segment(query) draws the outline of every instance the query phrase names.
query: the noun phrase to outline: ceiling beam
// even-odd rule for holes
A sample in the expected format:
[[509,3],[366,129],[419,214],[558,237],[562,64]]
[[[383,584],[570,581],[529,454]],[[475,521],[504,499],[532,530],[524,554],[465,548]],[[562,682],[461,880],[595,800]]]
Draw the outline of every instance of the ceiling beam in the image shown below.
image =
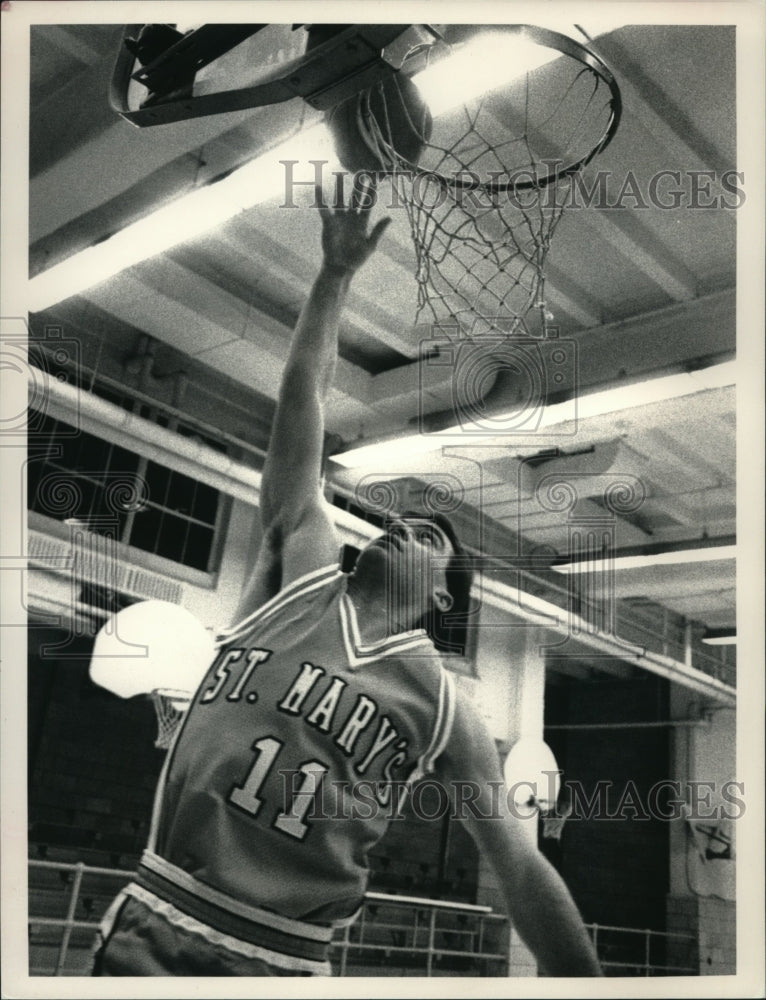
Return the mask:
[[[288,282],[295,297],[295,305],[299,307],[307,297],[321,262],[319,213],[302,210],[262,213],[257,206],[244,218],[233,218],[218,236],[223,238],[241,254],[252,261],[262,275],[271,275],[282,284]],[[383,302],[375,300],[365,293],[366,286],[363,271],[351,286],[344,309],[342,323],[349,326],[355,326],[404,356],[415,359],[418,352],[418,340],[413,332],[414,310],[403,326],[401,317]],[[414,276],[391,260],[390,294],[395,302],[400,283],[412,283],[412,306],[415,301]],[[287,224],[298,218],[304,225],[303,233],[296,235],[294,221],[291,233],[286,231]]]
[[[98,54],[83,60],[86,64],[80,72],[63,81],[55,78],[55,86],[49,86],[30,108],[30,147],[29,154],[30,176],[34,178],[64,156],[70,154],[97,131],[111,127],[114,123],[114,113],[104,98],[108,79],[114,64],[114,56]],[[45,40],[59,44],[64,37],[70,38],[64,26],[46,26]],[[48,34],[48,29],[58,29],[55,41]]]
[[693,299],[697,293],[696,279],[684,263],[668,250],[662,239],[643,223],[635,212],[615,210],[594,205],[583,217],[587,225],[594,230],[598,237],[616,250],[627,260],[656,284],[673,300],[682,301]]
[[[697,299],[641,314],[626,320],[581,331],[572,338],[576,345],[576,361],[565,371],[557,392],[562,396],[575,398],[610,385],[633,382],[705,366],[714,359],[721,360],[733,358],[736,350],[736,290],[729,289]],[[451,389],[452,368],[442,365],[423,365],[411,364],[375,376],[372,383],[373,398],[378,401],[407,396],[412,402],[414,418],[421,405],[424,413],[438,413]],[[529,443],[521,434],[503,438],[502,447],[520,446]],[[412,425],[402,429],[412,434]]]
[[[697,691],[724,705],[736,705],[736,689],[694,667],[647,649],[642,649],[636,652],[625,646],[618,637],[593,630],[591,624],[570,613],[569,628],[575,631],[578,637],[576,644],[581,648],[580,662],[589,656],[612,657],[634,665],[639,668],[658,675],[689,689]],[[523,604],[508,600],[506,595],[512,590],[485,574],[482,579],[482,597],[512,614],[537,626],[544,617],[554,623],[552,631],[562,624],[566,613],[549,602],[530,593],[523,593]],[[555,670],[555,657],[547,664]]]
[[[30,183],[30,244],[53,234],[62,227],[126,193],[175,160],[216,140],[244,123],[243,115],[247,115],[247,125],[253,136],[252,151],[243,159],[250,159],[269,146],[269,137],[274,144],[295,129],[301,121],[305,110],[295,100],[284,104],[181,122],[155,129],[137,129],[116,116],[113,123],[39,173]],[[150,214],[153,206],[148,194],[145,214]],[[317,120],[318,116],[313,113],[306,115],[306,123]],[[104,232],[93,232],[91,242],[103,237]],[[68,105],[61,105],[61,115],[69,115]]]
[[[275,399],[288,353],[291,331],[266,314],[246,305],[217,286],[164,257],[141,265],[113,280],[91,289],[84,297],[105,311],[221,372],[271,399]],[[328,409],[328,430],[334,431],[360,420],[372,420],[375,411],[368,405],[370,376],[357,366],[340,358]]]
[[578,327],[587,328],[601,324],[603,318],[600,304],[580,287],[557,266],[548,262],[545,267],[545,295],[547,308],[556,316],[558,306],[573,319]]
[[[599,206],[600,198],[598,194],[586,215],[587,222],[601,238],[639,268],[674,300],[682,301],[693,298],[696,294],[696,282],[692,273],[681,260],[669,251],[659,236],[641,221],[636,212]],[[526,135],[530,145],[541,159],[562,162],[562,152],[554,142],[537,127],[530,126],[516,110],[503,108],[504,116],[520,135]],[[508,127],[493,115],[501,134]]]
[[[664,89],[645,72],[629,52],[629,28],[624,32],[616,32],[600,37],[593,45],[596,51],[607,60],[617,74],[625,108],[629,108],[631,116],[639,120],[651,136],[653,145],[662,145],[679,161],[691,161],[720,175],[734,168],[734,157],[719,147],[700,130],[697,121],[676,104]],[[733,94],[734,80],[720,81],[720,86]]]
[[[78,25],[52,24],[44,27],[36,26],[37,31],[44,30],[46,37],[46,41],[76,59],[87,65],[92,63],[102,58],[102,46],[92,46],[85,41],[81,30],[77,31]],[[111,64],[114,64],[114,55],[110,55]]]
[[736,349],[736,289],[727,290],[634,316],[626,320],[607,324],[577,333],[573,338],[577,345],[576,365],[572,371],[575,378],[561,383],[562,395],[574,387],[580,393],[611,384],[635,381],[638,377],[657,376],[704,367],[713,359],[722,360],[733,359]]

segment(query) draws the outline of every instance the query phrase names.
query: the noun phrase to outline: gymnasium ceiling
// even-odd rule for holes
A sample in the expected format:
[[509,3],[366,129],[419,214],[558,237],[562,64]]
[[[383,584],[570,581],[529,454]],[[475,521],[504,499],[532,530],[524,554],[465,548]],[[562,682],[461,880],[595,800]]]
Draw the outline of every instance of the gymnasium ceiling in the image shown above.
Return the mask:
[[[458,475],[487,518],[522,534],[526,549],[560,555],[569,549],[567,520],[533,502],[533,487],[548,472],[579,476],[586,512],[596,510],[604,473],[639,478],[646,497],[637,509],[616,517],[617,555],[710,547],[705,561],[616,569],[617,597],[659,604],[712,629],[732,629],[736,624],[735,562],[728,547],[735,542],[735,389],[730,385],[651,402],[658,378],[733,360],[735,344],[735,210],[688,207],[692,171],[712,171],[713,181],[702,181],[702,204],[722,195],[719,178],[735,169],[734,30],[720,26],[663,26],[622,27],[598,38],[597,50],[616,73],[625,109],[618,135],[597,163],[621,184],[631,170],[643,193],[658,170],[680,171],[687,205],[675,211],[623,200],[623,207],[570,211],[556,232],[549,260],[546,297],[562,336],[578,340],[581,388],[585,394],[641,382],[639,394],[624,391],[603,413],[554,424],[543,437],[515,437],[482,447],[480,462],[452,464],[437,452],[391,458],[363,469],[329,466],[339,483],[352,490],[362,474],[397,471],[426,478],[449,469]],[[121,26],[49,25],[32,29],[30,144],[30,274],[35,275],[177,196],[251,159],[302,113],[300,102],[139,130],[114,115],[105,96],[121,32]],[[62,304],[64,316],[90,311],[145,334],[208,367],[212,377],[252,401],[253,415],[267,421],[293,324],[318,266],[319,220],[309,211],[279,211],[273,199],[178,247],[137,265]],[[413,328],[415,299],[414,260],[406,214],[398,211],[376,257],[354,280],[342,331],[342,358],[328,415],[328,428],[345,447],[412,433],[421,398],[427,414],[450,406],[449,381],[418,369],[418,337]],[[427,392],[419,394],[419,374],[426,379]]]

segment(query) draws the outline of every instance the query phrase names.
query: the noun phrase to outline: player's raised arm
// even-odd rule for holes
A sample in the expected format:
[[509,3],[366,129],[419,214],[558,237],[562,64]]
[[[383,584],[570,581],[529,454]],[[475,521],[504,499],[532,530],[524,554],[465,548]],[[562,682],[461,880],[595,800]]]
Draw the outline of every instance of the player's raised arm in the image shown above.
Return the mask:
[[[494,742],[477,713],[464,699],[458,702],[451,739],[438,765],[438,773],[455,802],[458,813],[499,878],[512,923],[547,975],[563,977],[602,976],[596,953],[578,910],[564,882],[523,829],[524,820],[513,815]],[[471,802],[460,789],[470,782],[477,794]]]
[[339,321],[352,277],[374,251],[390,219],[383,219],[369,231],[369,210],[360,206],[367,194],[363,191],[348,206],[326,207],[320,189],[315,195],[322,223],[322,257],[319,271],[297,322],[283,374],[261,486],[261,516],[263,539],[255,571],[237,615],[248,612],[301,575],[333,562],[338,556],[338,539],[323,506],[320,488],[321,466],[325,428],[324,409],[334,376],[337,358]]

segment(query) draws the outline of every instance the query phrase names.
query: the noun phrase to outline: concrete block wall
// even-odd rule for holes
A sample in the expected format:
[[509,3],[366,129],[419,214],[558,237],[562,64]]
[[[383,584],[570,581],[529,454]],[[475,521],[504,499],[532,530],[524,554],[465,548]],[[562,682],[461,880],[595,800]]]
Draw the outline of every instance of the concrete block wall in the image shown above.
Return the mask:
[[689,966],[695,969],[699,975],[735,975],[737,970],[736,941],[736,903],[731,900],[686,895],[682,896],[669,896],[667,902],[667,932],[691,935],[696,939],[693,943],[679,939],[669,941],[668,951],[669,964]]
[[699,943],[700,975],[732,975],[736,973],[736,905],[734,901],[709,897],[703,897],[698,900],[699,912],[699,921],[698,925]]
[[698,900],[691,896],[675,896],[669,895],[667,899],[666,926],[667,933],[680,936],[668,938],[667,957],[667,964],[676,967],[697,970],[699,966],[699,954],[697,937],[698,917]]

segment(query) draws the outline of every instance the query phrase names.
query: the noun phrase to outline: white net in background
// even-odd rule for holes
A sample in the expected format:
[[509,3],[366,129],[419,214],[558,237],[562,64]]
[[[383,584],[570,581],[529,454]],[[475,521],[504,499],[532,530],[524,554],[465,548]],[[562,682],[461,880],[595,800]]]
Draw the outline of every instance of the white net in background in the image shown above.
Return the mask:
[[[470,51],[472,60],[461,78],[459,65],[437,47],[425,55],[426,67],[411,78],[417,88],[414,97],[410,81],[394,77],[380,82],[360,97],[357,122],[363,138],[388,173],[407,211],[417,256],[418,309],[416,321],[455,324],[473,333],[494,332],[544,337],[551,316],[545,299],[545,265],[553,234],[572,196],[573,179],[611,139],[620,117],[619,91],[609,71],[596,59],[592,66],[570,54],[581,50],[573,45],[566,53],[525,39],[491,34],[488,41],[463,39],[456,49],[459,62]],[[518,74],[475,97],[460,99],[465,82],[477,77],[491,60],[512,68],[516,53]],[[419,148],[416,163],[397,153],[397,137],[404,134],[410,149]],[[440,56],[433,68],[453,67],[434,80],[426,80],[436,53]],[[525,72],[530,48],[538,64]],[[459,81],[456,106],[448,91]],[[552,32],[539,36],[551,40]]]
[[185,714],[189,707],[191,696],[188,691],[169,689],[155,689],[150,693],[155,710],[157,722],[157,735],[154,744],[156,748],[167,750],[171,745]]

